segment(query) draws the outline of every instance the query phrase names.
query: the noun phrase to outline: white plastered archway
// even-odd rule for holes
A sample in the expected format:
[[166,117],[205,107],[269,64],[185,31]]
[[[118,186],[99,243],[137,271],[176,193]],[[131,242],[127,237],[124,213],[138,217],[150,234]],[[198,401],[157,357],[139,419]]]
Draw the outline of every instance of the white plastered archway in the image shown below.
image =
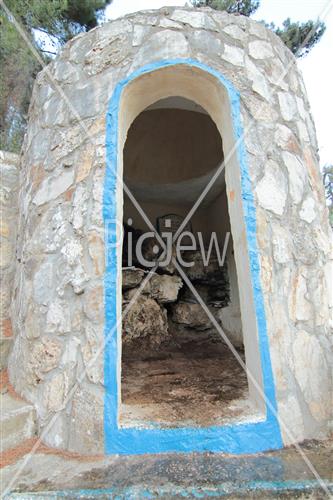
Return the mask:
[[[225,175],[230,221],[234,244],[234,253],[238,278],[243,334],[247,368],[262,389],[262,375],[258,336],[258,331],[246,237],[246,230],[242,206],[240,168],[235,143],[230,101],[227,91],[216,78],[201,69],[184,65],[175,65],[156,70],[142,75],[129,83],[123,91],[121,97],[119,110],[118,147],[118,178],[122,179],[123,173],[123,150],[129,128],[137,116],[146,108],[158,100],[173,96],[180,96],[193,101],[205,109],[215,123],[222,137],[225,162]],[[248,378],[250,398],[258,410],[264,412],[265,404],[253,383]],[[117,315],[121,316],[121,248],[117,254],[117,267],[118,271],[117,290]],[[121,225],[123,218],[123,188],[122,183],[118,181],[117,190],[117,218]],[[121,378],[121,335],[118,335],[118,379],[119,385]]]

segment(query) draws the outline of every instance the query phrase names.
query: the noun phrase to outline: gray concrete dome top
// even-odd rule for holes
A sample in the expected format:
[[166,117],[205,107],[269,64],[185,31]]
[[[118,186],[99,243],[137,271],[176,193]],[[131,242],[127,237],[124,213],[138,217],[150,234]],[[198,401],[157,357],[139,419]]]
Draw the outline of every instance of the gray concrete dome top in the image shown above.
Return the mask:
[[[16,254],[15,269],[10,268],[11,280],[15,274],[11,310],[6,313],[13,323],[14,339],[8,367],[11,381],[18,392],[36,406],[41,436],[49,445],[84,453],[103,452],[105,445],[105,416],[104,351],[98,351],[104,340],[105,314],[105,234],[103,216],[103,190],[106,168],[106,120],[110,100],[119,83],[141,68],[157,61],[193,60],[221,74],[239,94],[241,125],[246,132],[243,141],[256,216],[256,241],[269,349],[279,421],[288,423],[290,432],[281,424],[282,439],[284,444],[326,435],[330,416],[329,349],[329,231],[322,184],[318,166],[316,135],[303,82],[294,57],[278,37],[259,23],[247,18],[207,9],[168,8],[129,15],[77,36],[67,44],[57,58],[37,76],[29,113],[29,124],[21,159]],[[245,286],[240,295],[246,354],[260,385],[262,362],[257,344],[258,333],[249,265],[249,250],[245,237],[244,208],[238,159],[231,152],[234,141],[230,111],[232,107],[225,90],[218,87],[213,77],[197,67],[173,65],[145,74],[130,82],[122,94],[119,109],[118,169],[122,176],[122,151],[130,125],[142,111],[159,100],[174,96],[192,100],[209,114],[221,135],[225,157],[231,158],[226,166],[226,185],[238,277]],[[118,207],[122,206],[122,190],[117,188]],[[57,418],[55,425],[47,426],[55,414]],[[122,207],[117,216],[122,218]]]

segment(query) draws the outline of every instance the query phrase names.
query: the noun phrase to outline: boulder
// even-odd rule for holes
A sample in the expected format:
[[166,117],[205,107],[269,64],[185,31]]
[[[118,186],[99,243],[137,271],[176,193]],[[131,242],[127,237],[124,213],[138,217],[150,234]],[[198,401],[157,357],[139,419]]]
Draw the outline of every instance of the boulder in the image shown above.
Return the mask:
[[168,303],[175,302],[177,299],[179,291],[183,284],[181,278],[177,276],[161,275],[155,274],[150,281],[150,293],[151,297],[161,303]]
[[173,322],[184,325],[189,328],[193,328],[203,330],[210,328],[211,326],[209,319],[201,305],[196,303],[178,302],[172,306],[172,318]]
[[[140,295],[123,316],[122,334],[123,338],[123,345],[127,346],[139,340],[145,340],[152,346],[157,346],[169,337],[168,330],[167,314],[166,310],[153,299],[144,295]],[[125,311],[126,301],[123,305],[123,311]]]
[[138,268],[133,267],[131,268],[123,268],[122,273],[122,286],[123,290],[126,290],[137,287],[141,282],[144,276],[144,272],[142,269],[138,269]]
[[[180,300],[184,302],[194,303],[198,303],[198,301],[194,294],[192,292],[190,288],[189,288],[185,285],[181,291],[180,296]],[[195,284],[195,289],[205,304],[208,304],[209,296],[209,286],[204,284]]]
[[[229,287],[221,285],[211,285],[205,284],[195,283],[195,288],[205,304],[212,307],[219,308],[226,307],[229,303]],[[188,287],[184,287],[181,293],[181,300],[185,302],[195,303],[199,303],[197,299],[192,292]]]
[[185,252],[182,256],[184,262],[193,263],[193,265],[189,267],[184,267],[184,270],[190,280],[195,282],[204,283],[211,285],[217,284],[228,285],[227,269],[226,265],[222,266],[221,267],[215,254],[211,254],[211,255],[206,266],[204,262],[200,250],[196,251]]
[[[176,249],[174,245],[172,248],[170,261],[169,261],[167,265],[159,265],[159,268],[163,274],[164,273],[171,275],[177,274],[176,271],[177,271],[173,261],[173,259],[176,259],[177,255]],[[158,260],[161,262],[163,262],[164,258],[163,254],[160,255]]]

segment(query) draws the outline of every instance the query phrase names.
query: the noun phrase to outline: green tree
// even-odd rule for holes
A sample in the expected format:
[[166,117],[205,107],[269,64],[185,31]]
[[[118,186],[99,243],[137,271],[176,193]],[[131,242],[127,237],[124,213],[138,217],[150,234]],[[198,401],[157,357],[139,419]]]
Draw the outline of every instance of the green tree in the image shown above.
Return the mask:
[[[314,45],[320,40],[324,33],[326,28],[325,24],[319,20],[315,21],[310,20],[304,23],[296,22],[292,22],[288,17],[282,24],[282,28],[276,27],[274,23],[263,23],[279,36],[296,57],[302,57],[310,52]],[[203,6],[208,6],[214,9],[219,10],[226,11],[233,14],[238,14],[250,16],[256,12],[260,4],[260,0],[192,0],[192,4],[196,7]]]
[[2,75],[0,81],[0,148],[15,152],[19,152],[26,125],[26,119],[34,77],[39,69],[39,65],[32,55],[22,39],[18,34],[15,27],[4,15],[0,14],[1,31],[0,48],[0,65],[2,69]]
[[255,13],[259,6],[259,0],[193,0],[193,5],[197,7],[204,6],[208,6],[212,8],[217,10],[226,11],[232,14],[239,14],[249,16]]
[[290,17],[283,22],[282,28],[275,27],[273,23],[271,26],[272,28],[285,44],[297,57],[301,57],[309,53],[315,44],[320,40],[326,29],[326,25],[318,20],[315,22],[310,20],[304,23],[296,22],[291,22]]
[[[0,85],[0,128],[0,148],[17,153],[20,149],[26,125],[27,115],[33,82],[37,72],[41,69],[13,24],[13,18],[1,7],[0,12],[0,66],[4,69]],[[46,63],[70,38],[83,31],[88,31],[94,27],[102,20],[104,9],[113,0],[54,0],[50,1],[34,0],[6,0],[5,4],[14,17],[25,30],[34,46],[42,56]]]

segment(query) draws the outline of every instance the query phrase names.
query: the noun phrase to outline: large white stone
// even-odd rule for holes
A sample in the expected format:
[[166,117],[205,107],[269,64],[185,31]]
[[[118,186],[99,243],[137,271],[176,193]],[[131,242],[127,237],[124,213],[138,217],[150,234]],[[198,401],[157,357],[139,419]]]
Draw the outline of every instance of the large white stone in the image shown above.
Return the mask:
[[62,254],[68,263],[68,264],[72,266],[76,264],[79,260],[82,255],[82,247],[81,242],[73,238],[69,238],[66,242],[61,251]]
[[[127,314],[123,315],[123,322],[122,337],[123,345],[129,345],[134,341],[138,341],[142,342],[145,339],[152,346],[157,346],[166,339],[168,338],[168,326],[166,310],[162,307],[154,300],[141,294],[132,304],[127,310]],[[126,307],[125,303],[122,305]]]
[[252,89],[267,100],[270,100],[271,95],[265,79],[263,74],[251,60],[248,56],[245,59],[245,64],[248,78],[252,81]]
[[58,373],[52,378],[48,380],[45,386],[45,400],[47,408],[50,412],[56,412],[64,409],[69,388],[69,379],[67,371],[63,371]]
[[137,46],[141,45],[142,42],[146,34],[149,32],[150,28],[146,26],[140,25],[135,25],[134,27],[133,34],[132,45],[136,47]]
[[182,24],[187,24],[194,28],[199,28],[211,30],[218,31],[216,24],[214,22],[206,13],[198,11],[190,11],[180,10],[176,9],[170,17],[173,21],[184,23]]
[[288,149],[290,144],[293,139],[293,134],[291,130],[286,126],[279,123],[276,126],[275,139],[275,143],[280,147],[283,149]]
[[293,356],[295,377],[306,402],[307,402],[314,417],[322,418],[326,408],[331,406],[328,400],[323,400],[324,395],[327,391],[327,385],[330,384],[330,378],[322,348],[318,340],[315,335],[311,335],[305,331],[299,331],[293,345]]
[[291,121],[295,116],[297,112],[297,108],[296,103],[294,97],[290,94],[286,92],[279,92],[278,95],[279,103],[282,116],[286,121]]
[[237,40],[239,40],[243,42],[248,38],[248,34],[244,31],[238,26],[234,24],[230,24],[232,25],[228,25],[222,30],[226,33],[233,38]]
[[269,68],[266,73],[266,77],[267,77],[269,82],[278,87],[286,91],[290,90],[289,89],[289,85],[286,81],[285,67],[279,59],[275,58],[270,60]]
[[253,41],[249,43],[249,55],[255,59],[264,59],[269,58],[274,56],[273,50],[272,49],[271,44],[265,41],[260,41],[256,40],[258,41]]
[[101,227],[103,224],[103,220],[102,207],[104,187],[104,172],[101,170],[95,173],[92,191],[93,202],[90,214],[90,221],[93,226],[97,226]]
[[103,342],[104,340],[103,335],[98,335],[98,331],[93,328],[90,324],[87,324],[85,331],[86,335],[86,342],[83,343],[81,348],[83,360],[85,367],[87,376],[90,381],[91,382],[96,384],[103,381],[103,355],[104,347]]
[[75,173],[73,169],[65,169],[61,174],[56,177],[52,178],[48,178],[43,182],[41,187],[34,196],[33,203],[37,205],[41,205],[47,202],[56,198],[61,194],[65,192],[72,184],[74,180]]
[[88,194],[86,188],[81,183],[76,187],[73,203],[72,220],[73,228],[79,233],[81,233],[84,221],[84,218],[88,208],[87,204]]
[[251,19],[248,24],[248,30],[250,34],[262,39],[267,40],[269,31],[264,24],[260,23],[262,22],[255,21]]
[[303,220],[310,224],[316,217],[315,203],[314,199],[310,196],[308,196],[304,201],[302,204],[299,214],[302,220]]
[[104,391],[100,388],[91,384],[87,385],[81,384],[74,393],[71,403],[72,403],[71,423],[69,435],[69,449],[83,454],[92,453],[104,454]]
[[310,139],[307,127],[303,121],[299,120],[297,122],[298,133],[300,140],[304,141],[305,142],[310,142]]
[[190,41],[191,47],[201,53],[214,54],[214,53],[220,55],[223,51],[223,44],[220,39],[210,32],[202,30],[195,30],[191,36]]
[[316,131],[314,123],[311,115],[308,113],[306,117],[306,121],[307,131],[309,135],[311,141],[311,145],[314,151],[318,150],[318,144],[316,135]]
[[178,293],[183,284],[181,278],[177,276],[162,275],[154,274],[150,280],[150,291],[151,297],[161,303],[168,303],[176,301],[178,296]]
[[263,121],[268,122],[272,122],[278,119],[278,115],[276,111],[273,106],[269,103],[264,101],[258,97],[254,94],[248,93],[246,96],[241,94],[241,98],[245,106],[249,109],[250,113],[255,120]]
[[94,43],[86,53],[84,59],[85,69],[88,74],[92,75],[96,74],[109,67],[110,63],[115,64],[120,64],[126,57],[129,53],[131,48],[129,43],[130,39],[129,32],[132,32],[132,26],[130,22],[125,20],[119,20],[112,23],[106,23],[101,30],[96,30],[96,40]]
[[165,59],[169,59],[181,57],[189,57],[190,54],[189,45],[185,37],[182,33],[171,30],[163,30],[152,35],[140,48],[135,58],[132,69],[142,66],[150,61]]
[[161,18],[161,19],[159,23],[159,27],[160,26],[164,28],[174,28],[178,29],[182,27],[181,26],[180,24],[165,17]]
[[312,276],[310,284],[310,289],[312,290],[311,297],[314,305],[315,317],[315,322],[316,326],[323,326],[328,325],[329,321],[329,295],[331,291],[326,282],[324,270],[319,270],[316,274],[316,276]]
[[279,225],[275,224],[272,227],[272,236],[273,256],[275,261],[280,264],[284,264],[290,261],[292,258],[291,242],[290,233],[286,229]]
[[45,330],[48,332],[53,332],[61,334],[69,333],[71,330],[70,313],[68,304],[64,301],[58,300],[60,299],[55,299],[49,306],[46,319],[46,325]]
[[224,51],[222,56],[224,60],[225,60],[236,66],[242,66],[244,62],[244,53],[243,49],[237,47],[226,45],[225,46]]
[[54,274],[53,265],[51,261],[47,261],[42,264],[35,274],[33,280],[33,297],[37,304],[42,304],[46,305],[51,300],[52,296],[52,290],[54,281]]
[[85,272],[81,263],[78,263],[74,268],[70,274],[70,278],[68,282],[72,285],[74,292],[74,293],[79,295],[83,293],[85,284],[89,281],[89,277],[88,276]]
[[294,395],[290,394],[283,400],[278,404],[278,414],[280,422],[282,437],[283,435],[283,443],[286,445],[292,444],[296,442],[302,441],[304,438],[304,425],[301,408],[298,400]]
[[40,223],[36,227],[28,244],[28,251],[33,254],[40,253],[44,253],[48,254],[53,253],[60,248],[63,243],[65,238],[71,233],[71,227],[69,217],[71,208],[67,205],[63,204],[61,205],[55,206],[48,210],[40,220]]
[[30,353],[29,354],[29,371],[32,376],[32,383],[37,384],[45,378],[46,374],[50,372],[58,366],[60,360],[62,347],[60,342],[57,339],[49,337],[44,337],[43,339],[34,343]]
[[273,212],[278,215],[282,215],[283,214],[287,196],[287,181],[283,173],[276,162],[272,161],[269,161],[266,166],[264,177],[259,182],[257,186],[256,191],[260,205],[264,208]]
[[305,106],[303,98],[300,98],[296,96],[296,98],[297,106],[300,117],[304,120],[306,117],[307,113],[305,109]]
[[293,201],[293,203],[297,204],[301,202],[307,177],[305,165],[304,166],[299,157],[288,152],[285,150],[282,154],[283,160],[287,168],[288,172],[290,194]]
[[61,361],[61,366],[68,366],[72,367],[76,365],[77,360],[78,348],[81,342],[79,338],[75,336],[71,338],[70,338],[66,344],[65,345],[64,350],[62,354]]

